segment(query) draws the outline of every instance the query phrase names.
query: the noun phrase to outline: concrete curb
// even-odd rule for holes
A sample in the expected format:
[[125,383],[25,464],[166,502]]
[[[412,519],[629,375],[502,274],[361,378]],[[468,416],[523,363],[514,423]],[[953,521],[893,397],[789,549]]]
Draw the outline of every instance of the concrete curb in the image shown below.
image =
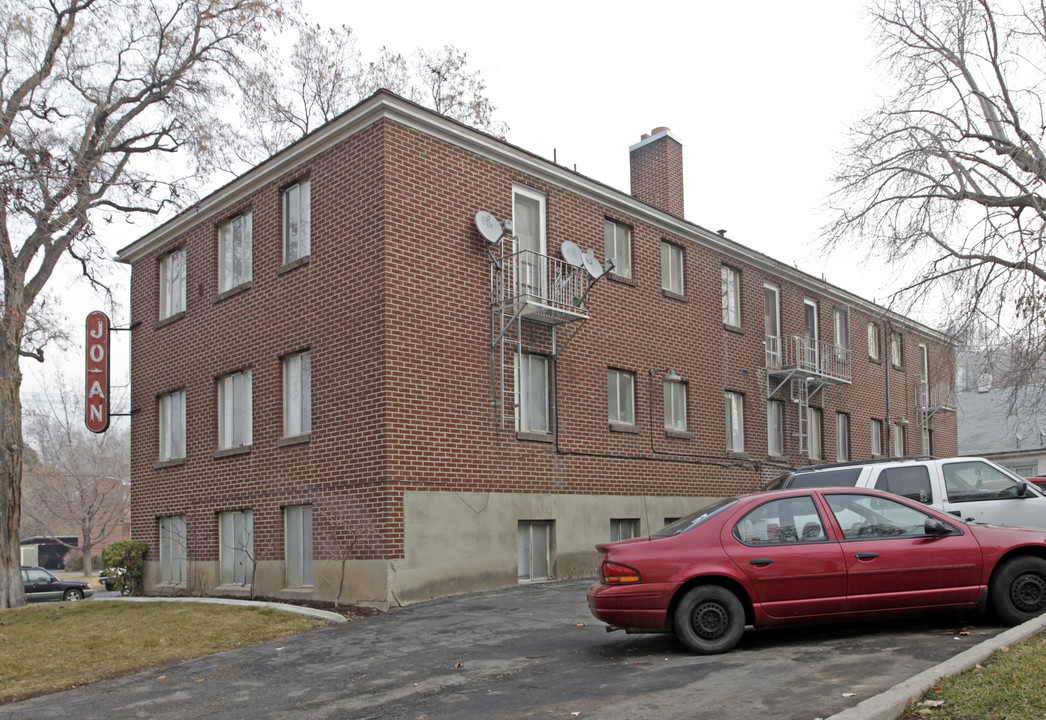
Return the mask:
[[943,677],[961,674],[987,659],[992,653],[1004,646],[1012,646],[1043,632],[1046,627],[1046,614],[1012,628],[971,648],[936,666],[922,672],[880,694],[867,699],[853,707],[831,716],[826,720],[897,720],[909,704],[916,702]]
[[334,624],[346,622],[346,618],[336,613],[317,609],[288,604],[245,600],[202,597],[93,597],[92,601],[154,602],[190,602],[210,604],[218,604],[248,607],[261,607],[308,616]]

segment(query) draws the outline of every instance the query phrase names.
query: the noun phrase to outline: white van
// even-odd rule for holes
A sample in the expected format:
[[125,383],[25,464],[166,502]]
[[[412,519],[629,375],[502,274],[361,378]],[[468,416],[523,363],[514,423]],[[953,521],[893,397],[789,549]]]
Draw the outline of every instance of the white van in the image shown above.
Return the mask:
[[843,486],[880,489],[909,498],[968,521],[999,525],[1020,526],[1046,529],[1046,496],[1041,489],[987,459],[976,457],[939,458],[926,456],[802,467],[778,477],[767,486],[766,490],[792,488]]

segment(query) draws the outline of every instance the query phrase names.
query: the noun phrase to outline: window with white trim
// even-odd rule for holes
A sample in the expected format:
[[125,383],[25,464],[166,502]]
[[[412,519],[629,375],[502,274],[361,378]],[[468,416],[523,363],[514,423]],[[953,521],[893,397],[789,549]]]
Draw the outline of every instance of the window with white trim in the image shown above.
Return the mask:
[[807,407],[807,420],[808,457],[812,460],[823,460],[823,435],[822,428],[823,414],[821,408],[811,407]]
[[890,331],[890,339],[891,361],[894,367],[901,368],[903,365],[903,338],[900,332]]
[[610,519],[610,540],[615,541],[639,537],[640,520],[635,518]]
[[727,452],[744,452],[743,394],[727,391],[725,395],[725,413],[726,447]]
[[222,585],[250,585],[253,580],[253,510],[242,510],[219,513],[220,567],[220,581]]
[[185,516],[165,516],[159,518],[160,560],[161,570],[161,583],[168,584],[180,584],[185,583],[188,574],[186,520]]
[[834,325],[833,324],[834,335],[833,339],[836,359],[841,362],[849,361],[850,351],[849,308],[844,306],[836,306],[833,311]]
[[227,449],[250,445],[252,441],[252,374],[250,369],[222,377],[218,381],[219,449]]
[[764,336],[766,363],[767,369],[779,369],[781,365],[781,355],[782,351],[780,325],[780,289],[775,285],[764,283]]
[[312,505],[299,505],[284,507],[285,525],[285,562],[286,586],[291,587],[313,587],[312,511]]
[[871,419],[870,451],[873,456],[879,456],[883,455],[883,422],[878,419]]
[[850,417],[847,413],[836,412],[836,461],[843,462],[850,460]]
[[868,351],[869,359],[876,361],[880,361],[880,334],[878,324],[870,321],[867,326]]
[[740,271],[735,268],[722,264],[721,269],[722,315],[723,324],[733,327],[740,327]]
[[684,295],[684,252],[681,247],[663,240],[661,246],[662,290],[679,295]]
[[553,523],[549,521],[520,520],[517,524],[517,547],[518,581],[523,582],[551,579],[551,550]]
[[893,457],[904,457],[906,444],[905,439],[905,425],[899,422],[894,424],[893,441]]
[[768,455],[778,457],[784,456],[783,410],[783,405],[782,401],[776,400],[767,400],[767,423]]
[[310,255],[311,251],[311,203],[310,192],[311,184],[309,180],[303,180],[283,190],[283,262],[288,263]]
[[625,225],[609,220],[605,220],[605,254],[607,259],[615,261],[612,272],[619,276],[631,278],[632,274],[631,260],[632,254],[632,229]]
[[164,461],[185,458],[185,425],[186,419],[185,406],[186,390],[181,390],[161,395],[159,399],[159,460]]
[[608,369],[608,418],[611,423],[635,425],[634,402],[634,385],[635,375],[631,372],[613,369]]
[[301,352],[283,358],[284,420],[284,437],[295,437],[311,433],[311,352]]
[[184,249],[179,249],[165,256],[160,262],[160,319],[162,320],[185,311],[186,305],[186,253]]
[[517,360],[515,378],[517,403],[516,412],[517,431],[526,432],[546,433],[550,432],[549,408],[548,358],[540,355],[521,353],[516,356]]
[[666,380],[664,382],[664,417],[666,430],[687,431],[687,399],[686,384],[680,380]]
[[224,292],[237,287],[251,280],[252,276],[252,213],[244,213],[222,224],[219,228],[219,292]]

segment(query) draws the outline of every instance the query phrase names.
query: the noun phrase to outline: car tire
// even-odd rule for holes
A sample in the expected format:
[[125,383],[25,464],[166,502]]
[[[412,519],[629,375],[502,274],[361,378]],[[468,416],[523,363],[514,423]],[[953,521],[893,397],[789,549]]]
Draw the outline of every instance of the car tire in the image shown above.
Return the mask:
[[1046,560],[1038,557],[1024,556],[1007,561],[997,569],[989,587],[989,598],[993,609],[997,617],[1006,624],[1017,625],[1042,614],[1046,609]]
[[106,591],[112,591],[114,587],[115,586],[111,583],[106,582],[104,585]]
[[720,586],[712,585],[702,585],[689,590],[678,603],[674,615],[674,627],[676,636],[687,649],[698,654],[716,654],[726,652],[735,646],[743,634],[745,625],[745,616],[743,604],[734,593]]
[[83,600],[84,596],[83,591],[76,589],[69,589],[65,591],[63,596],[63,600],[72,602],[77,601]]

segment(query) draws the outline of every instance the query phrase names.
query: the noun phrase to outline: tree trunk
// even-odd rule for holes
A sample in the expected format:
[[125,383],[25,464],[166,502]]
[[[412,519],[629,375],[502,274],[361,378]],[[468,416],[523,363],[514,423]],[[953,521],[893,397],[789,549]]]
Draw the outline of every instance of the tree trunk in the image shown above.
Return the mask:
[[21,375],[17,343],[12,349],[11,343],[0,341],[0,609],[25,605],[24,588],[21,576],[20,525],[22,465],[22,416],[20,398]]

